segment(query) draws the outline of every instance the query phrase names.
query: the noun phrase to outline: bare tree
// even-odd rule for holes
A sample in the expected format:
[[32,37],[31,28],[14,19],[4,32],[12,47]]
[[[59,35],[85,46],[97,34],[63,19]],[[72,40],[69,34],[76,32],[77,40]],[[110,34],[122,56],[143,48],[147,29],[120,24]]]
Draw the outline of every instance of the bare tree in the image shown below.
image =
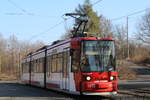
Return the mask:
[[118,58],[122,58],[121,59],[125,58],[126,54],[126,28],[123,26],[116,26],[114,29],[114,35],[116,39],[117,43],[116,44],[118,53],[117,51],[117,54]]
[[142,21],[139,23],[138,30],[137,35],[138,33],[138,39],[144,43],[149,44],[150,44],[150,12],[148,12],[142,17]]
[[10,76],[14,78],[19,78],[21,66],[21,59],[26,56],[29,52],[34,51],[39,48],[43,46],[44,44],[40,41],[36,41],[36,43],[32,43],[32,44],[25,41],[19,41],[15,35],[10,36],[8,39],[3,38],[3,37],[0,33],[0,73],[1,75],[4,74],[7,76]]
[[7,43],[6,41],[0,33],[0,74],[2,71],[2,67],[4,63],[5,55],[5,54]]
[[101,28],[100,26],[101,30],[101,34],[102,32],[105,36],[109,37],[107,36],[112,36],[113,35],[112,32],[113,34],[112,30],[112,26],[113,26],[111,22],[109,21],[111,20],[109,20],[103,16],[101,14],[100,19],[100,24]]

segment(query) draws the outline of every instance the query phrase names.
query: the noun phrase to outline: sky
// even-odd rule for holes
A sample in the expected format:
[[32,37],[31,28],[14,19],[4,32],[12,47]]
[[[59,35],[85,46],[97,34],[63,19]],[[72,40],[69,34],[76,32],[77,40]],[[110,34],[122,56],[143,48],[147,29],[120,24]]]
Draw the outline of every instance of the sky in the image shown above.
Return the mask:
[[[73,24],[73,19],[69,19],[65,22],[62,16],[66,13],[69,12],[74,12],[74,9],[78,7],[78,4],[83,4],[84,0],[0,0],[0,32],[5,38],[9,38],[9,36],[14,35],[20,40],[30,42],[32,43],[38,41],[42,41],[46,44],[49,44],[54,41],[60,39],[60,38],[65,32],[67,28],[69,28],[73,27],[72,22]],[[112,19],[127,15],[147,8],[150,8],[150,0],[102,0],[102,1],[93,6],[94,12],[95,10],[98,14],[99,15],[103,14],[102,15],[111,20]],[[130,38],[134,37],[133,33],[135,33],[136,32],[137,24],[141,20],[141,16],[142,16],[146,13],[144,12],[129,17],[129,34]],[[123,19],[111,21],[115,25],[126,25],[126,18],[121,18]],[[100,0],[91,0],[92,4]]]

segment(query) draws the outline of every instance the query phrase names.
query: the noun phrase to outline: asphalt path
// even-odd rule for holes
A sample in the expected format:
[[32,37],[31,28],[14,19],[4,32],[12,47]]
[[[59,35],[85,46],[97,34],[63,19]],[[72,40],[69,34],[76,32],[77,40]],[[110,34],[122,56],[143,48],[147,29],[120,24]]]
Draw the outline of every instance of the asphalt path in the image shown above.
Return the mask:
[[134,80],[120,80],[119,83],[119,90],[128,90],[129,91],[133,89],[138,89],[145,88],[150,89],[150,68],[149,68],[145,66],[139,65],[131,64],[129,65],[131,69],[132,68],[137,74],[137,78]]
[[44,89],[36,87],[25,85],[14,82],[0,82],[0,100],[110,100],[112,99],[107,99],[103,97],[95,96],[84,96],[70,95],[65,93],[53,91],[52,90]]
[[[109,99],[97,96],[81,96],[71,95],[63,93],[50,90],[26,85],[24,85],[14,82],[0,82],[0,100],[112,100],[110,99]],[[132,67],[134,69],[137,74],[137,79],[133,80],[120,80],[119,83],[119,91],[129,90],[127,91],[129,91],[133,89],[145,88],[149,88],[150,90],[150,68],[149,68],[142,66],[133,65],[129,67]],[[123,99],[118,99],[121,100]]]

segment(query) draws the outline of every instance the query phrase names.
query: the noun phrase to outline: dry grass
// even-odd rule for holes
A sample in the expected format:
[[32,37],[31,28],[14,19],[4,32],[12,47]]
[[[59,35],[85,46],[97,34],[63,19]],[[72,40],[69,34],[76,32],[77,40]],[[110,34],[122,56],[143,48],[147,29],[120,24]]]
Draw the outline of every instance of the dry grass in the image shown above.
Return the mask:
[[134,63],[146,65],[150,66],[150,51],[145,49],[141,49],[137,50],[137,51],[134,56],[132,56],[130,60],[134,62]]
[[135,56],[133,59],[132,57],[132,61],[134,61],[136,63],[149,63],[150,65],[150,55],[145,55],[147,56],[142,55],[139,55]]
[[119,75],[118,75],[120,80],[131,80],[136,79],[137,76],[135,71],[131,68],[127,65],[129,64],[127,64],[123,61],[121,61],[123,60],[119,61],[117,65],[118,65],[118,66],[117,70]]
[[136,73],[130,68],[126,66],[122,66],[118,68],[119,78],[121,80],[131,80],[136,79]]
[[0,74],[0,81],[11,81],[16,80],[16,77],[13,75],[4,74]]
[[132,59],[132,61],[138,64],[140,64],[150,67],[150,55],[149,57],[141,56],[139,57],[134,58],[136,59]]

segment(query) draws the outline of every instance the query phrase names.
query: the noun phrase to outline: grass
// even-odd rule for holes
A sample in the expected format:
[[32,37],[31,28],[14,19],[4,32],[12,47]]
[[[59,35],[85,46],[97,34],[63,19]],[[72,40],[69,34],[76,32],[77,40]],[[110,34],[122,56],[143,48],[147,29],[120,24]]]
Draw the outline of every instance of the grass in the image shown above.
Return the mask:
[[16,80],[16,77],[13,75],[4,74],[0,74],[0,81],[9,81]]
[[118,63],[117,64],[118,68],[117,66],[118,75],[120,80],[132,80],[136,79],[137,76],[135,71],[130,67],[129,66],[125,61],[121,60],[116,62]]

